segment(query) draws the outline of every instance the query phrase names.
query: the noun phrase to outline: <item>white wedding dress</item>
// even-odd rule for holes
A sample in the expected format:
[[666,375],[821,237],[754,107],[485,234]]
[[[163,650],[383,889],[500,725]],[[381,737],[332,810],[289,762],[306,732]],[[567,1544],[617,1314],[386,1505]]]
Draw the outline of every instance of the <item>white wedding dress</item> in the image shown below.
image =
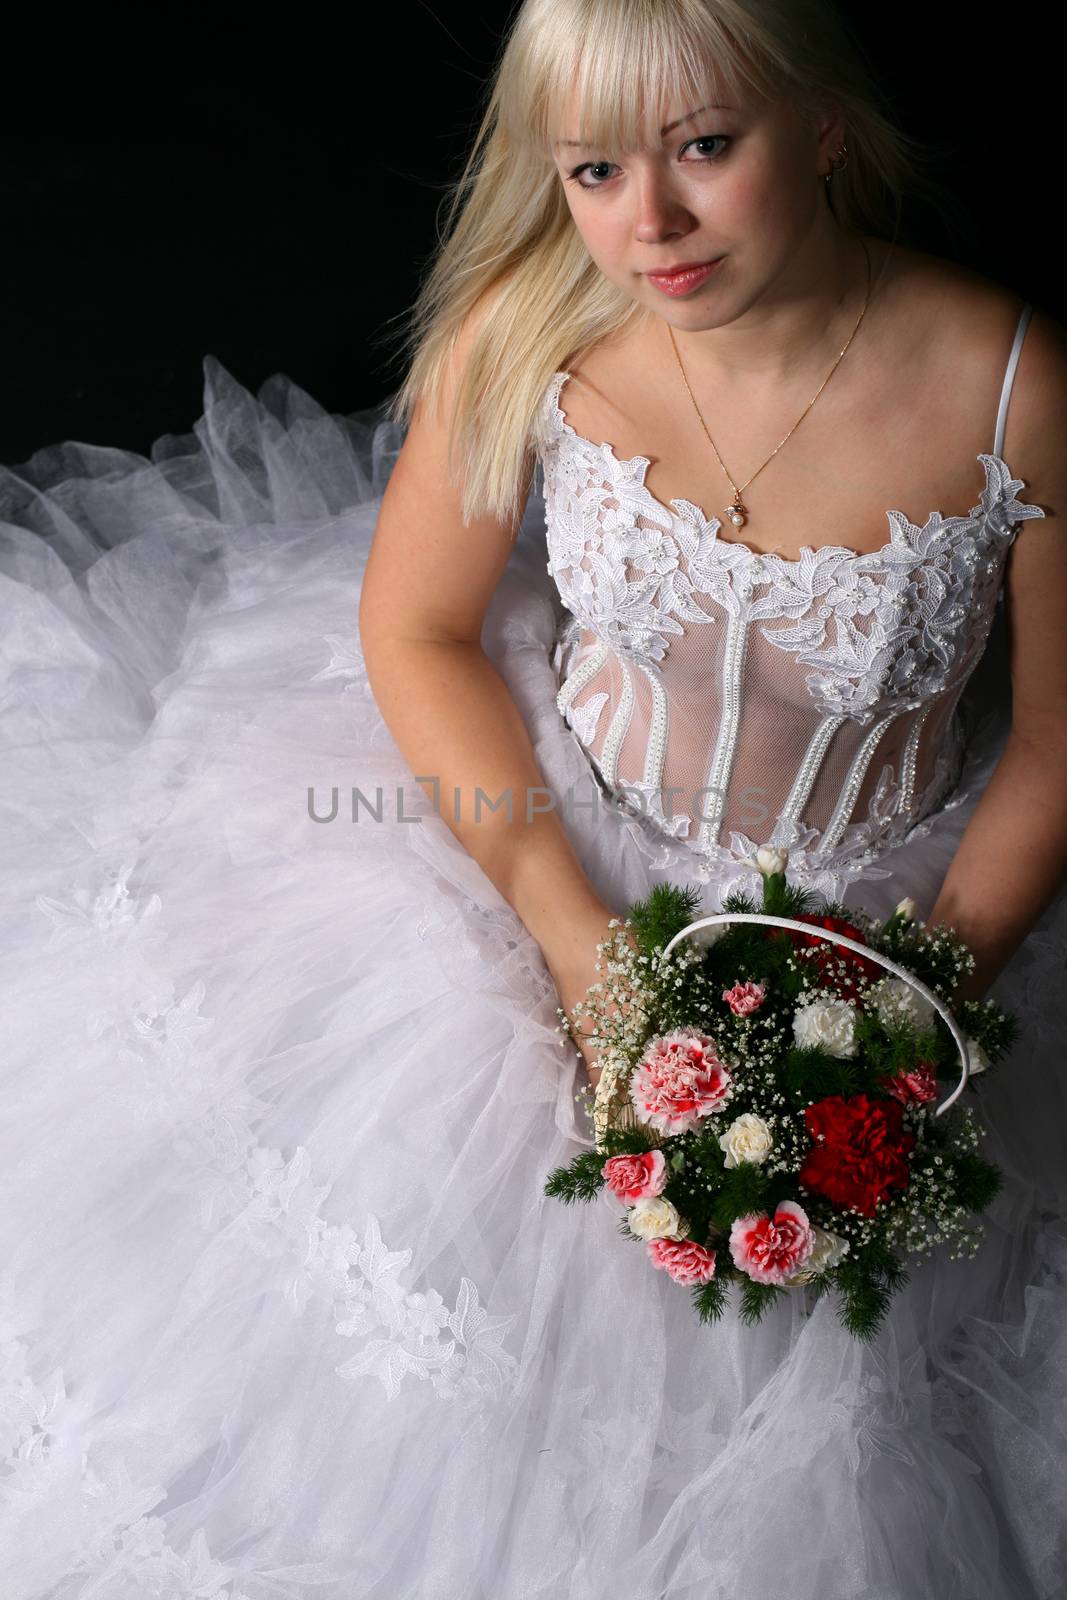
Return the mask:
[[[611,1198],[569,1207],[543,1196],[547,1174],[593,1143],[578,1061],[557,1034],[556,997],[536,943],[432,806],[389,735],[365,679],[356,623],[360,577],[401,433],[375,410],[335,417],[280,373],[254,397],[209,355],[203,416],[193,434],[159,438],[150,456],[65,441],[0,476],[3,822],[0,858],[3,1000],[0,1310],[0,1592],[5,1600],[1049,1600],[1067,1594],[1066,984],[1067,900],[1060,892],[991,991],[1022,1017],[1021,1042],[981,1084],[987,1155],[1006,1175],[977,1258],[919,1260],[872,1344],[845,1334],[833,1300],[792,1295],[755,1326],[698,1323],[689,1296],[619,1237]],[[760,842],[788,842],[794,878],[881,913],[909,894],[927,914],[1006,734],[1010,703],[1000,599],[1007,550],[1041,512],[999,453],[1026,312],[1005,374],[979,501],[965,516],[888,514],[890,538],[872,555],[835,547],[761,558],[683,499],[664,507],[642,484],[647,461],[580,438],[565,419],[566,372],[553,375],[532,430],[541,465],[483,640],[515,697],[588,876],[620,914],[656,882],[698,883],[708,912],[731,887],[758,887],[746,859]]]

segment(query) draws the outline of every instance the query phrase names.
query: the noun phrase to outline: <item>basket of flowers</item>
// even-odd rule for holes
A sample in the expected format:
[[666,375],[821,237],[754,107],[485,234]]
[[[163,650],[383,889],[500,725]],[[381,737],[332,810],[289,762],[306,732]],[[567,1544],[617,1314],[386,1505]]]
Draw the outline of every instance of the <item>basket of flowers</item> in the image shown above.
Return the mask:
[[859,1339],[874,1337],[894,1292],[909,1277],[905,1260],[938,1249],[973,1257],[985,1232],[979,1217],[1002,1185],[1000,1170],[980,1153],[984,1129],[974,1111],[975,1079],[1006,1053],[1018,1034],[1018,1019],[992,1000],[952,1002],[975,959],[951,928],[927,928],[904,900],[887,920],[829,901],[787,881],[787,852],[765,847],[758,852],[763,904],[735,892],[715,915],[696,917],[698,891],[662,884],[613,923],[598,950],[600,979],[560,1026],[574,1041],[583,1016],[601,1069],[592,1107],[594,1145],[548,1175],[544,1193],[567,1203],[606,1196],[619,1212],[619,1231],[680,1286],[690,1289],[698,1317],[712,1323],[723,1315],[734,1284],[742,1320],[757,1323],[777,1300],[799,1290],[835,1294],[840,1322]]

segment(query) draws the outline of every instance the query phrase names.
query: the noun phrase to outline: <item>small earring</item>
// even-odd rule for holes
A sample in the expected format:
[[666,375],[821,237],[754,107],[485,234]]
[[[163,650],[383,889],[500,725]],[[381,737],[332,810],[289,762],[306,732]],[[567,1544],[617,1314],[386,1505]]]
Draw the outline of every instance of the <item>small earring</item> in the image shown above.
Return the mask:
[[848,157],[847,146],[843,144],[835,154],[830,168],[824,176],[824,181],[829,185],[834,174],[844,168],[847,164]]

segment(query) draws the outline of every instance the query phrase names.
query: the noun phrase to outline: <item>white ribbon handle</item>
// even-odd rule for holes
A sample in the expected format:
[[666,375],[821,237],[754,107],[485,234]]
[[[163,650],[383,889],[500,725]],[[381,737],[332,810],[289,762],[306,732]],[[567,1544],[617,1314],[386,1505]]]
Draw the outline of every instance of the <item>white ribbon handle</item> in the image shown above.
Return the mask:
[[792,919],[761,913],[731,913],[710,915],[690,924],[675,935],[664,948],[663,954],[667,955],[679,941],[706,926],[735,922],[764,924],[797,930],[808,935],[817,934],[828,940],[849,948],[871,959],[910,984],[930,1002],[946,1023],[960,1052],[962,1064],[962,1072],[959,1083],[949,1096],[937,1107],[935,1115],[939,1116],[954,1103],[965,1087],[969,1077],[969,1061],[967,1047],[963,1034],[951,1013],[939,997],[910,972],[871,947],[842,934]]

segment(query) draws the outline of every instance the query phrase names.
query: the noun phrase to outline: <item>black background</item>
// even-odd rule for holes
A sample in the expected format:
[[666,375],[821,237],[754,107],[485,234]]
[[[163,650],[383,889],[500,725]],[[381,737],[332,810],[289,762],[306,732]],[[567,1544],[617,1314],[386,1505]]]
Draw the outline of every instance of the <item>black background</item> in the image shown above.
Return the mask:
[[[141,14],[80,39],[62,22],[11,44],[0,163],[4,238],[5,385],[0,460],[16,464],[50,441],[74,439],[141,451],[162,433],[188,431],[203,410],[203,356],[209,352],[253,392],[274,371],[284,371],[331,411],[351,412],[383,400],[401,376],[385,334],[410,304],[435,243],[439,207],[481,116],[481,99],[511,6],[441,7],[416,1],[384,10],[250,12],[221,24],[217,14]],[[1064,97],[1060,52],[1030,8],[931,6],[902,2],[844,6],[851,27],[903,130],[927,146],[930,172],[957,197],[952,214],[917,205],[907,211],[908,237],[916,246],[972,266],[1062,318],[1061,270],[1050,236],[1063,201],[1058,125]]]

